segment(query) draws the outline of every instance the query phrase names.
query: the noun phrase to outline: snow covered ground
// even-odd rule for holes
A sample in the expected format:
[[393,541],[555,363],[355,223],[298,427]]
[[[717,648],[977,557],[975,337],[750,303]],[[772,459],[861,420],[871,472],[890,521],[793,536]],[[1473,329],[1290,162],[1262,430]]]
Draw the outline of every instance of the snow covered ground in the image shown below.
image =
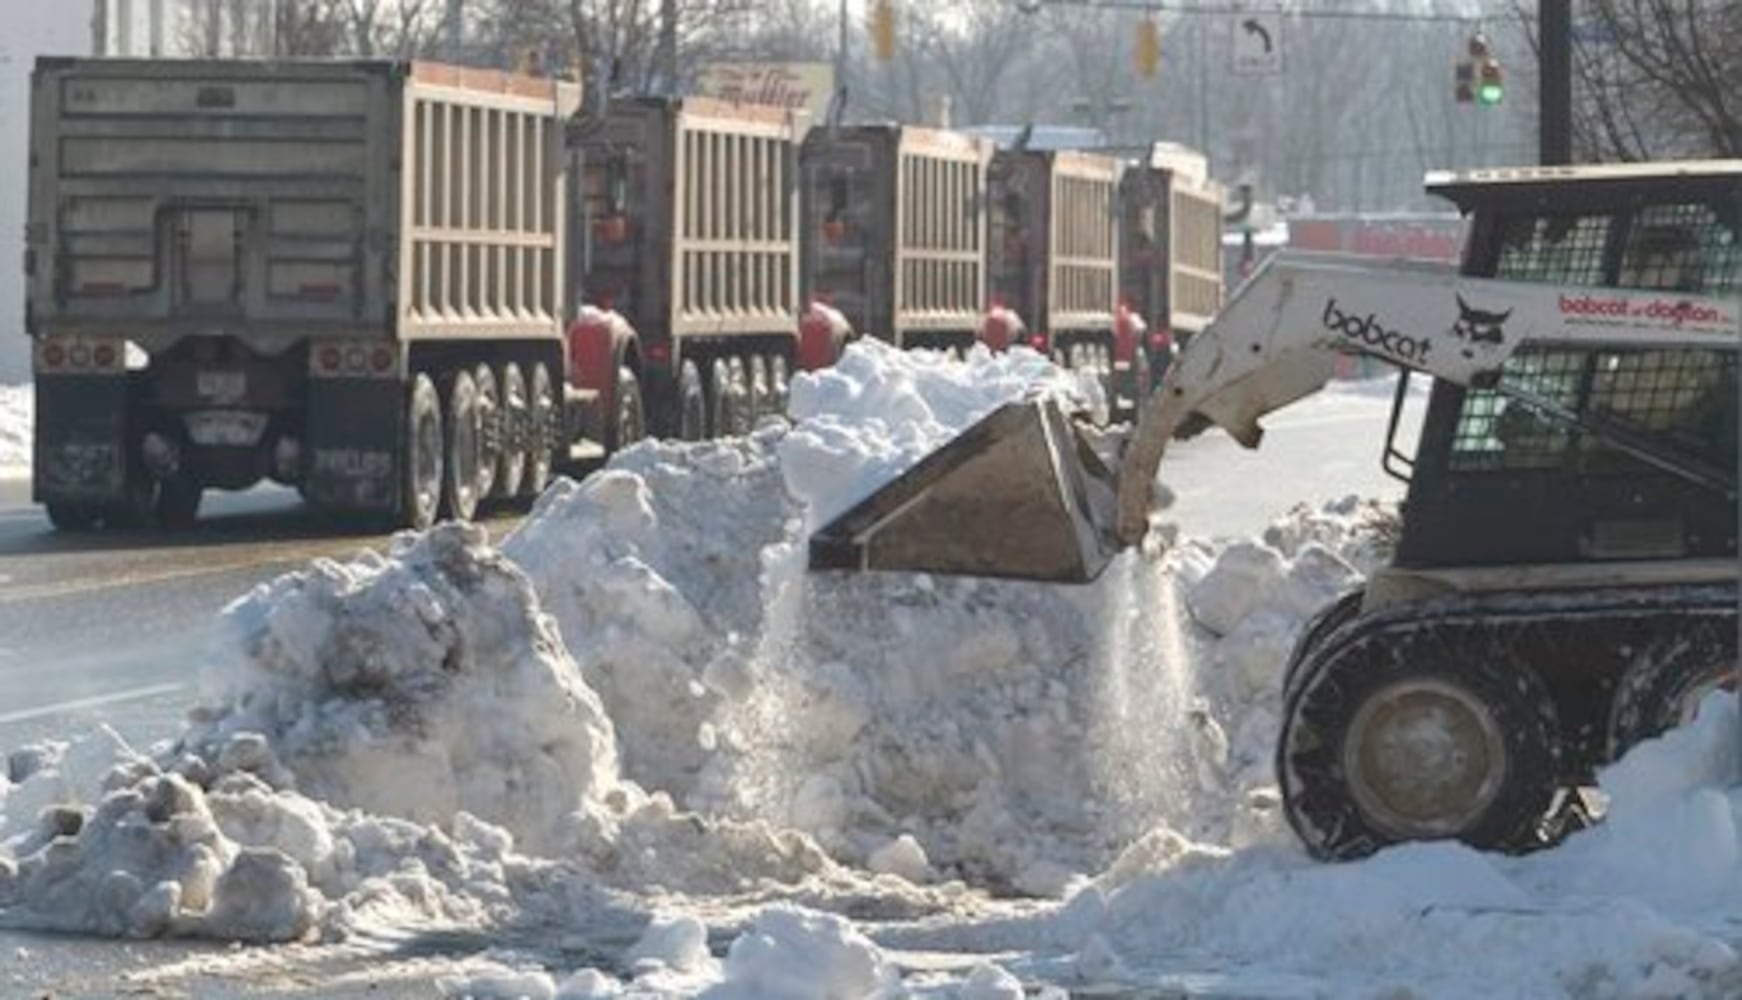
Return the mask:
[[[1281,824],[1270,774],[1282,660],[1303,618],[1384,558],[1391,509],[1355,498],[1291,512],[1261,537],[1214,541],[1192,537],[1123,554],[1096,584],[1078,588],[895,575],[833,576],[804,572],[806,530],[1006,398],[1026,391],[1074,392],[1071,381],[1028,352],[955,361],[858,345],[838,369],[794,382],[792,426],[772,421],[743,441],[638,445],[583,483],[559,482],[499,550],[466,526],[401,537],[387,555],[316,563],[244,595],[229,610],[183,734],[166,745],[136,751],[105,731],[13,752],[0,785],[0,914],[4,924],[106,935],[313,943],[320,947],[410,928],[458,928],[549,948],[508,947],[439,968],[451,996],[959,997],[980,1000],[1071,991],[1297,997],[1657,997],[1742,995],[1742,873],[1735,705],[1717,695],[1693,726],[1642,746],[1604,776],[1612,819],[1549,853],[1505,859],[1442,843],[1392,849],[1364,862],[1326,867],[1306,859]],[[199,960],[233,972],[281,961],[282,946]]]
[[31,432],[33,416],[33,387],[27,384],[21,385],[0,385],[0,478],[27,477],[29,473],[31,446]]

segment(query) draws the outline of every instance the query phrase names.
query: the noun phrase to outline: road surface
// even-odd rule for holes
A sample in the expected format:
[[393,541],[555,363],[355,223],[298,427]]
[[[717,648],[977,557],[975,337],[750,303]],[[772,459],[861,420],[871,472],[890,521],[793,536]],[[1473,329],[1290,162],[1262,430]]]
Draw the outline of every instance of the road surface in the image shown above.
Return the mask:
[[[238,495],[212,494],[199,527],[186,533],[60,535],[52,531],[23,482],[0,480],[0,753],[41,738],[83,733],[101,722],[140,748],[174,735],[193,699],[217,612],[248,589],[319,556],[342,556],[386,542],[386,537],[345,531],[314,517],[287,490],[261,489]],[[421,937],[339,950],[319,949],[248,970],[249,962],[224,959],[226,949],[189,943],[117,942],[0,932],[0,995],[109,996],[128,989],[199,995],[414,996],[428,994],[430,954],[450,957],[478,952],[492,941]],[[1189,535],[1251,536],[1294,505],[1347,496],[1397,497],[1403,488],[1378,468],[1390,397],[1364,390],[1329,393],[1268,420],[1264,448],[1248,452],[1217,431],[1169,449],[1162,476],[1178,497],[1169,516]],[[517,521],[505,516],[490,523],[499,538]],[[213,961],[232,971],[213,978]]]

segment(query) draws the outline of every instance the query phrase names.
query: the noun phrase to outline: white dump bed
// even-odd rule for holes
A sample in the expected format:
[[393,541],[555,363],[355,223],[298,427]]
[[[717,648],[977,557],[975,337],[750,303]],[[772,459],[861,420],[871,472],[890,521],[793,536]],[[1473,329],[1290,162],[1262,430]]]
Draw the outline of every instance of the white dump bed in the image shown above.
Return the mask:
[[326,61],[43,59],[33,75],[27,277],[33,334],[125,333],[150,349],[192,333],[241,335],[268,352],[308,336],[443,337],[557,335],[563,304],[563,120],[579,103],[579,87],[548,80],[414,62]]

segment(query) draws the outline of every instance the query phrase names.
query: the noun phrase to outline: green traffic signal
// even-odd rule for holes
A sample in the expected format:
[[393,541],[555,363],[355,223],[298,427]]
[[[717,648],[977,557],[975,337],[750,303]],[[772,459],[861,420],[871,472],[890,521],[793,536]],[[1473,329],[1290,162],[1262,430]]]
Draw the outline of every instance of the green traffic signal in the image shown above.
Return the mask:
[[1481,65],[1476,96],[1478,103],[1484,106],[1494,106],[1501,102],[1503,95],[1503,81],[1501,68],[1496,60],[1488,59]]

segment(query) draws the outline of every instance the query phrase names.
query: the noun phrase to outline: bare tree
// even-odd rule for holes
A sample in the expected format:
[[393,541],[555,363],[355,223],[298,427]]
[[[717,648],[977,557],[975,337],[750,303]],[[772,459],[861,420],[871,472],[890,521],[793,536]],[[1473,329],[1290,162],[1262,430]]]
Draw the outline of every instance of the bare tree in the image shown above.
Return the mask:
[[[1583,160],[1632,160],[1671,156],[1733,156],[1742,154],[1742,93],[1735,84],[1742,76],[1742,4],[1701,0],[1580,0],[1573,44],[1575,154]],[[1534,52],[1539,43],[1531,13],[1514,0]]]

